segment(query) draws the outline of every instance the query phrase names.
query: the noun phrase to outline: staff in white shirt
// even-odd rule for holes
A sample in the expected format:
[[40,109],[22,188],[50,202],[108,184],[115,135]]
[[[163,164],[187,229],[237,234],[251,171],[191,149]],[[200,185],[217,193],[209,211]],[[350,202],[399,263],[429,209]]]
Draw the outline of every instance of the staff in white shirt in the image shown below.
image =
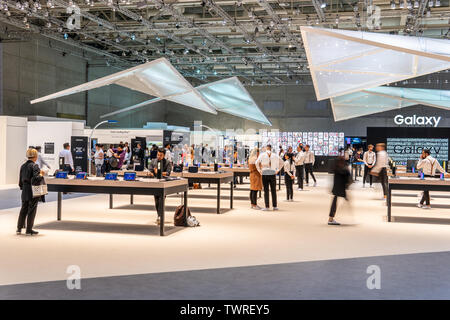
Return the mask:
[[95,147],[96,149],[94,156],[94,160],[96,171],[96,175],[97,177],[101,177],[102,175],[102,167],[104,163],[104,152],[101,145],[97,143]]
[[261,153],[255,163],[257,169],[262,176],[264,191],[265,208],[261,209],[264,211],[268,211],[270,206],[269,201],[269,185],[271,190],[273,210],[278,210],[277,205],[276,182],[276,176],[281,168],[283,164],[283,162],[276,153],[273,153],[272,150],[271,145],[267,145],[265,153]]
[[70,150],[70,144],[68,143],[64,143],[63,146],[64,150],[60,151],[59,155],[60,159],[61,157],[65,159],[64,160],[63,170],[69,172],[69,174],[72,174],[74,170],[74,164],[72,154]]
[[367,175],[369,175],[369,179],[370,187],[372,187],[373,177],[373,176],[369,174],[370,171],[376,163],[376,155],[372,148],[374,147],[371,143],[368,147],[368,151],[365,152],[363,156],[364,168],[363,183],[363,187],[365,187],[365,183],[367,178]]
[[317,184],[316,179],[313,173],[313,166],[315,162],[315,157],[314,153],[310,150],[310,146],[306,144],[305,149],[305,157],[304,161],[305,171],[306,184],[308,187],[309,183],[309,174],[310,174],[314,182],[314,186],[318,185]]
[[376,158],[376,162],[372,169],[370,173],[379,176],[381,184],[382,184],[384,199],[386,199],[387,198],[388,186],[387,167],[389,166],[389,159],[388,155],[386,151],[386,145],[383,143],[380,143],[376,144],[376,152],[377,150]]
[[293,200],[293,186],[295,178],[295,171],[296,169],[294,159],[294,154],[289,152],[285,154],[284,171],[285,182],[287,194],[287,200],[285,201],[289,201],[292,202]]
[[297,148],[297,154],[295,157],[295,162],[296,172],[298,187],[298,191],[303,191],[304,168],[305,152],[303,151],[303,147],[300,143]]
[[[417,169],[421,169],[425,177],[434,177],[437,169],[441,173],[445,173],[445,171],[442,167],[437,160],[430,155],[431,154],[430,150],[424,149],[417,164]],[[431,209],[430,202],[430,196],[429,191],[424,191],[422,198],[418,206],[420,208]],[[426,205],[423,203],[426,202]]]

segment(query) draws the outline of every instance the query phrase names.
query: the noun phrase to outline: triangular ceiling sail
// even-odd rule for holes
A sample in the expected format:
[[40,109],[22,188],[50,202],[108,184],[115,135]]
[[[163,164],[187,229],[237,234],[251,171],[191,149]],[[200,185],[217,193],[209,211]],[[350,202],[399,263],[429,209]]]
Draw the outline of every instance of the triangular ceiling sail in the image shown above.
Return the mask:
[[[112,84],[118,85],[156,97],[163,99],[171,100],[204,111],[216,114],[216,111],[165,58],[161,58],[93,81],[39,98],[31,101],[32,104],[73,94]],[[185,102],[176,97],[185,94],[189,94],[189,100]]]
[[[271,123],[260,109],[251,96],[236,76],[226,79],[202,85],[195,88],[196,91],[211,105],[218,111],[228,113],[243,118],[267,125],[271,125]],[[153,103],[153,100],[150,100],[100,116],[100,118],[105,118],[117,114],[128,111]],[[188,93],[167,99],[179,103],[189,105],[191,99],[192,93]]]
[[450,68],[450,41],[445,40],[367,32],[317,28],[302,26],[301,31],[317,99],[321,100],[367,89],[402,80],[436,72]]
[[347,94],[342,96],[331,98],[331,103],[335,121],[345,120],[362,116],[401,108],[419,104],[450,110],[450,91],[446,90],[419,89],[413,88],[398,88],[381,86],[381,87],[373,88],[354,93]]

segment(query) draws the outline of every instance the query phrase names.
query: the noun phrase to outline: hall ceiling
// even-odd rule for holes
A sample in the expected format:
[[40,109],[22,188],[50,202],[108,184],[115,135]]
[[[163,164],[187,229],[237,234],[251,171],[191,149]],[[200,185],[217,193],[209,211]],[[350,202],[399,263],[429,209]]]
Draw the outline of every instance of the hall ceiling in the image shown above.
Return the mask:
[[[188,79],[197,84],[214,81],[236,75],[246,84],[309,84],[311,80],[299,27],[305,25],[354,30],[360,30],[438,38],[449,38],[450,14],[449,0],[392,1],[388,0],[359,1],[311,0],[305,1],[239,0],[235,1],[223,0],[165,0],[76,0],[22,1],[0,0],[0,17],[2,41],[14,39],[25,39],[29,33],[38,33],[48,38],[68,44],[75,50],[92,59],[102,57],[101,63],[121,68],[125,68],[164,56]],[[81,9],[80,28],[71,31],[67,27],[66,22],[71,14],[67,13],[67,8],[73,8],[73,4]],[[380,8],[380,25],[372,23],[374,16],[370,17],[367,8],[374,5]]]

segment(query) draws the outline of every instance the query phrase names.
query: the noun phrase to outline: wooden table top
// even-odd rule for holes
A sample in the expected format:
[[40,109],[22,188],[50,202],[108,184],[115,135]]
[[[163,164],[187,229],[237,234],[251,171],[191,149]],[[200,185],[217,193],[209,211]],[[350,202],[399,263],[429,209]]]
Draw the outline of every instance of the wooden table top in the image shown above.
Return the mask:
[[422,180],[418,178],[392,178],[388,180],[389,184],[403,184],[434,185],[446,185],[450,186],[450,180],[442,180],[435,178],[434,179],[430,178],[426,178]]
[[233,177],[233,173],[231,172],[216,172],[212,171],[214,172],[203,172],[193,173],[185,172],[181,173],[177,172],[173,172],[172,171],[171,176],[187,178],[220,178]]
[[109,187],[119,187],[142,188],[166,188],[183,185],[187,185],[188,181],[184,179],[169,181],[160,181],[156,179],[146,179],[143,181],[136,180],[136,181],[111,180],[97,179],[89,179],[85,180],[68,178],[70,179],[65,179],[47,178],[46,176],[45,181],[48,185],[65,185],[86,186]]

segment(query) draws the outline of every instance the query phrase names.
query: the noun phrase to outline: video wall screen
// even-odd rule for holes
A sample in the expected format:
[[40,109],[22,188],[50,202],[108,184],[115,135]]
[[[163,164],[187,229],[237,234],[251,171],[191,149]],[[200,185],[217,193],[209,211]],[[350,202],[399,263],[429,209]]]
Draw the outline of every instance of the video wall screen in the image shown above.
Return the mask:
[[295,150],[298,143],[308,144],[314,152],[316,156],[338,156],[339,149],[344,148],[344,132],[272,132],[268,131],[262,133],[262,146],[269,144],[272,146],[272,150],[279,150],[279,146],[282,146],[285,151],[291,145]]
[[414,161],[418,160],[423,150],[426,149],[430,150],[432,156],[442,163],[444,161],[448,161],[449,157],[448,153],[450,133],[450,128],[430,128],[432,127],[420,128],[417,127],[411,128],[404,127],[400,128],[395,127],[389,128],[367,127],[367,139],[369,144],[386,143],[388,155],[398,164],[405,164],[409,161]]

